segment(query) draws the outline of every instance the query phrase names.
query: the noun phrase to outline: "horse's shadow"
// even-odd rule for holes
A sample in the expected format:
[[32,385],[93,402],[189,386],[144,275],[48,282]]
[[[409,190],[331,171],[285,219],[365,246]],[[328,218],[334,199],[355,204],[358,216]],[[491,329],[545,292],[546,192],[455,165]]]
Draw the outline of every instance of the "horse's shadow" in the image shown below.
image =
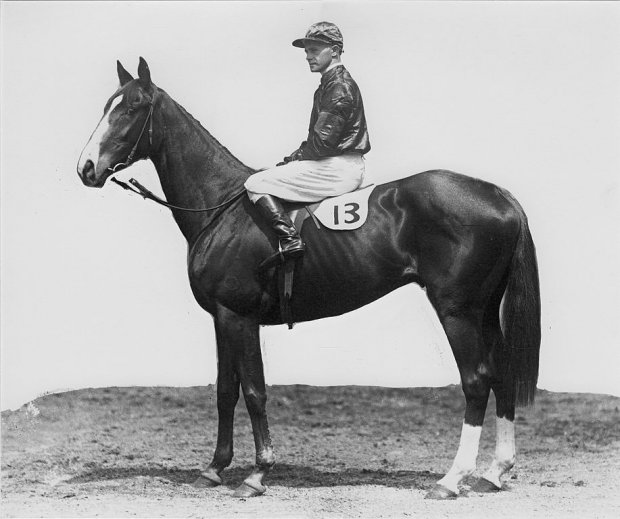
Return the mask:
[[[266,481],[266,485],[300,488],[377,485],[396,488],[414,488],[427,491],[443,474],[434,473],[429,471],[394,470],[355,468],[346,468],[341,470],[327,471],[305,466],[285,464],[278,464]],[[178,485],[193,484],[200,475],[200,470],[171,469],[149,466],[120,468],[98,467],[77,475],[65,482],[69,484],[75,484],[144,477],[162,480]],[[236,467],[228,469],[222,474],[225,486],[232,489],[237,487],[251,471],[252,467],[248,465],[244,467]]]

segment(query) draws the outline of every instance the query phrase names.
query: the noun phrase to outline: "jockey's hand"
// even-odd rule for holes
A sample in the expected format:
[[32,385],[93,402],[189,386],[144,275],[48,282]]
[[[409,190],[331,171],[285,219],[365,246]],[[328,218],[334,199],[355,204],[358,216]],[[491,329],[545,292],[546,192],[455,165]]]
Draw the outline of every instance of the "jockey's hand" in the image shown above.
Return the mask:
[[295,155],[296,152],[288,156],[284,157],[282,162],[277,165],[281,165],[286,164],[295,160],[296,160]]
[[282,161],[276,164],[276,167],[282,166],[296,159],[293,158],[293,155],[285,157],[284,156],[283,161]]
[[283,158],[283,161],[275,165],[277,166],[281,166],[290,162],[300,160],[302,157],[302,148],[304,143],[303,142],[301,147],[296,150],[290,155]]

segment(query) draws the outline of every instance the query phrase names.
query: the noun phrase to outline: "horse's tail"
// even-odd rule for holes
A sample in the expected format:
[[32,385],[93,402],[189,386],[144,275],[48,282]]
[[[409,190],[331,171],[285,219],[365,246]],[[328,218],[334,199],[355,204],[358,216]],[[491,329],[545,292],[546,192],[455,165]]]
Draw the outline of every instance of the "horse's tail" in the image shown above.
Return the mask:
[[534,404],[539,367],[539,356],[541,336],[541,312],[538,270],[535,248],[525,213],[514,197],[504,190],[503,195],[510,201],[518,213],[520,227],[508,274],[507,286],[504,295],[501,316],[501,325],[505,342],[502,354],[502,363],[505,369],[505,387],[509,401],[515,402],[517,406],[526,406]]

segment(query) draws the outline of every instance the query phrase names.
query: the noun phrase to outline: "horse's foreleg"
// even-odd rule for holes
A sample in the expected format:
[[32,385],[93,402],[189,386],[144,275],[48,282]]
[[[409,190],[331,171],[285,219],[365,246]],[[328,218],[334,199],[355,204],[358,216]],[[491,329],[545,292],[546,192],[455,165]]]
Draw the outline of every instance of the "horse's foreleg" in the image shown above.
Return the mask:
[[458,486],[464,478],[473,473],[475,469],[481,431],[490,389],[489,372],[488,367],[483,359],[483,343],[480,328],[480,320],[475,312],[466,311],[456,314],[452,308],[449,314],[439,314],[456,359],[466,400],[466,409],[458,451],[451,467],[447,474],[428,492],[426,497],[432,499],[447,499],[456,498],[459,492]]
[[260,495],[266,490],[262,482],[275,462],[275,458],[269,433],[266,410],[266,392],[263,367],[259,337],[259,325],[255,319],[242,316],[222,307],[218,309],[217,317],[219,333],[217,338],[230,347],[232,364],[240,382],[252,426],[256,452],[256,464],[252,472],[234,493],[235,497],[250,497]]
[[195,483],[196,486],[216,486],[222,484],[221,473],[231,463],[233,456],[233,429],[234,411],[239,395],[239,380],[233,360],[233,349],[229,343],[227,334],[222,329],[220,322],[216,318],[215,323],[218,357],[217,399],[218,421],[218,431],[216,448],[212,462]]

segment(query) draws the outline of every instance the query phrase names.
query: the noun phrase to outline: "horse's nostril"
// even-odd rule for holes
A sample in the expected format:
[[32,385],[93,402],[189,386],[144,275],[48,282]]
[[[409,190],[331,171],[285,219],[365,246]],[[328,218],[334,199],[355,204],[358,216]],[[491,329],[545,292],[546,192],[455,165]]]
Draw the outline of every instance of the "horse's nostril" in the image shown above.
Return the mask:
[[78,166],[77,171],[80,178],[86,185],[94,185],[96,178],[96,170],[94,162],[88,158],[81,166]]
[[82,170],[82,175],[87,175],[91,174],[94,170],[94,164],[90,159],[85,162],[85,163]]

